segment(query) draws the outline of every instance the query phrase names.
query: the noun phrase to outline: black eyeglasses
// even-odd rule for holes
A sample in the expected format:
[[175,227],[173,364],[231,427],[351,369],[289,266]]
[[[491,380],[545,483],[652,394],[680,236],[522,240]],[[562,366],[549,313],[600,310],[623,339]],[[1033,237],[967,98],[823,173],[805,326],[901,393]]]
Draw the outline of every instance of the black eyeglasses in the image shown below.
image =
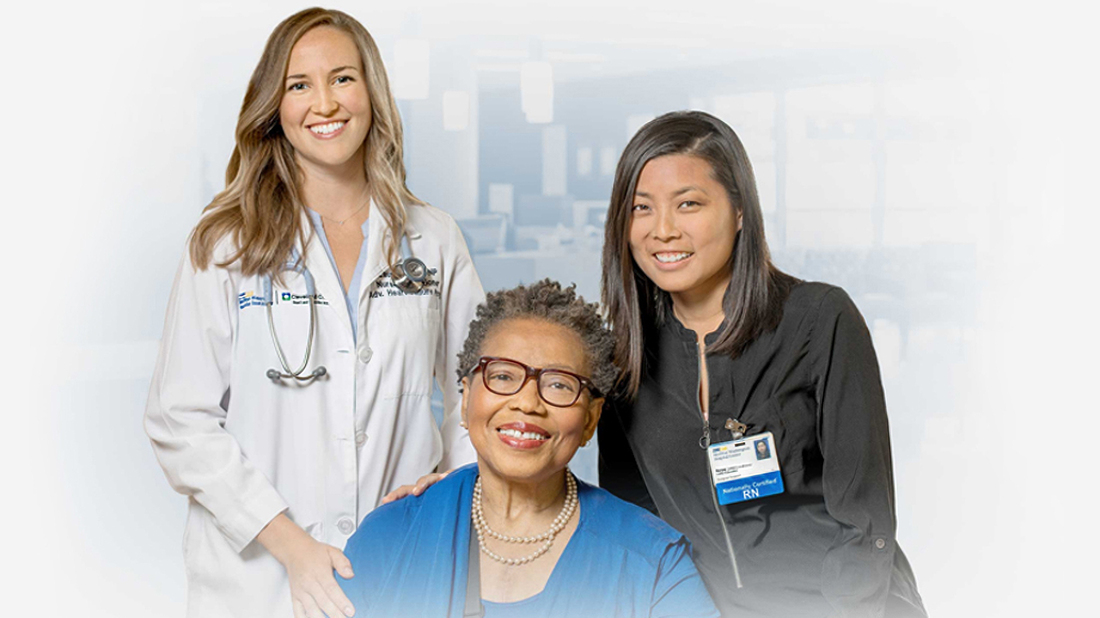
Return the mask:
[[513,395],[519,392],[530,379],[535,379],[539,396],[547,404],[557,407],[569,407],[577,402],[584,388],[588,388],[593,397],[600,398],[600,393],[590,379],[565,370],[534,368],[514,360],[505,358],[484,356],[479,359],[479,363],[470,373],[481,371],[484,385],[490,392],[499,395]]

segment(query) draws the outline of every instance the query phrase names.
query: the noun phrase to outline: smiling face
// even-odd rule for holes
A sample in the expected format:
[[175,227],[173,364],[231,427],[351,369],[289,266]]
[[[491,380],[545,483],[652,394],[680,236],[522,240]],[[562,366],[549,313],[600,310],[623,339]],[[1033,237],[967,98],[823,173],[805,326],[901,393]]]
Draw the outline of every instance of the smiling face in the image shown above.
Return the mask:
[[[580,445],[590,439],[595,431],[604,400],[593,398],[586,388],[576,403],[568,407],[550,406],[539,397],[536,380],[529,380],[517,394],[505,396],[494,394],[485,387],[480,371],[463,379],[462,414],[478,457],[481,474],[495,476],[506,482],[540,484],[564,469]],[[513,359],[534,368],[556,368],[587,376],[591,375],[582,338],[566,326],[531,318],[515,318],[501,321],[485,336],[480,351],[481,355]]]
[[653,283],[676,298],[680,295],[706,297],[723,294],[730,277],[729,261],[742,217],[734,211],[725,188],[714,178],[710,164],[695,155],[675,154],[654,158],[644,165],[637,181],[629,228],[629,245],[634,262]]
[[364,143],[372,122],[371,104],[360,54],[352,38],[341,29],[321,25],[309,31],[298,40],[291,52],[279,111],[281,128],[296,152],[298,163],[306,172],[337,171],[351,165],[363,166]]

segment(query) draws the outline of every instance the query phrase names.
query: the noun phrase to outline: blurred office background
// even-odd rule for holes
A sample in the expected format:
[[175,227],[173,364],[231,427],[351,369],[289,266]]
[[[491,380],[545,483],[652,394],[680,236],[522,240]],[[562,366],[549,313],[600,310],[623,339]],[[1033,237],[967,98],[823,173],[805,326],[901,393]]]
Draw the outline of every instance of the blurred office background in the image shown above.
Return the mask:
[[[1084,68],[1096,51],[1074,6],[1021,7],[994,2],[617,2],[511,3],[412,0],[397,3],[339,2],[370,29],[382,49],[404,122],[410,188],[458,219],[487,291],[547,277],[574,283],[587,299],[598,300],[604,217],[618,155],[636,128],[667,110],[702,109],[721,117],[740,134],[754,165],[774,261],[797,277],[843,285],[859,306],[874,337],[888,400],[893,442],[899,538],[913,565],[928,608],[934,616],[1070,611],[1085,575],[1082,503],[1075,499],[1086,450],[1073,438],[1094,431],[1096,405],[1076,399],[1077,388],[1093,379],[1095,335],[1086,328],[1090,304],[1073,291],[1089,283],[1073,269],[1088,252],[1096,199],[1080,182],[1093,170],[1092,121],[1076,118],[1093,92]],[[13,19],[6,57],[31,63],[8,85],[14,133],[9,248],[18,283],[42,304],[13,298],[26,314],[6,324],[19,366],[37,369],[19,383],[4,462],[11,492],[22,498],[5,516],[30,573],[16,608],[80,609],[83,615],[183,615],[186,589],[180,548],[186,500],[169,489],[143,434],[141,418],[170,285],[188,233],[203,207],[222,186],[243,89],[271,28],[305,3],[241,0],[169,6],[118,3],[66,6],[50,29],[35,27],[36,14]],[[595,481],[595,449],[588,447],[573,467]]]

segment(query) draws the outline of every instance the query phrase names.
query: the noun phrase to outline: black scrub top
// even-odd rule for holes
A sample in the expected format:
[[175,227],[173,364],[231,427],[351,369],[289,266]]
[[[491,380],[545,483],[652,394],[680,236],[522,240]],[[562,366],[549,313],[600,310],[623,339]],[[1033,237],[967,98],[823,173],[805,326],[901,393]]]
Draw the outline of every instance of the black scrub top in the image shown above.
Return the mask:
[[[719,608],[727,616],[925,616],[911,567],[895,541],[896,520],[888,423],[877,361],[867,327],[851,299],[839,287],[804,282],[793,286],[777,329],[759,336],[737,358],[708,354],[709,418],[705,427],[698,400],[699,370],[696,333],[683,327],[671,313],[648,335],[641,388],[632,404],[621,397],[609,401],[599,424],[600,484],[614,494],[653,510],[692,541],[696,564]],[[714,443],[732,439],[726,421],[733,418],[748,425],[746,436],[772,431],[786,491],[781,494],[718,507],[710,481],[706,451],[699,443],[705,430]],[[743,585],[739,590],[735,585],[734,560]],[[717,331],[705,337],[709,346],[716,339]]]

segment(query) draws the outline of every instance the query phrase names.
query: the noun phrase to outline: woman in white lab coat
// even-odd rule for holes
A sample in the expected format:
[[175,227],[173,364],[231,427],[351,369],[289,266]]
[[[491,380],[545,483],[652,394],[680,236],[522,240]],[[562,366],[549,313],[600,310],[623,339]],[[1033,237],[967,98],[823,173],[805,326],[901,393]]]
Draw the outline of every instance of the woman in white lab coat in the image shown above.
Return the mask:
[[[376,44],[357,20],[337,11],[309,9],[289,17],[275,29],[253,74],[240,113],[226,187],[203,212],[176,277],[144,422],[160,463],[174,489],[190,498],[184,542],[189,616],[341,616],[354,611],[335,582],[332,571],[353,575],[340,548],[386,493],[425,474],[474,460],[465,431],[458,426],[457,356],[483,291],[459,230],[450,216],[417,200],[406,188],[400,122]],[[438,427],[430,409],[433,377],[443,391],[444,422]],[[403,286],[402,275],[418,275],[410,256],[424,262],[420,285]]]

